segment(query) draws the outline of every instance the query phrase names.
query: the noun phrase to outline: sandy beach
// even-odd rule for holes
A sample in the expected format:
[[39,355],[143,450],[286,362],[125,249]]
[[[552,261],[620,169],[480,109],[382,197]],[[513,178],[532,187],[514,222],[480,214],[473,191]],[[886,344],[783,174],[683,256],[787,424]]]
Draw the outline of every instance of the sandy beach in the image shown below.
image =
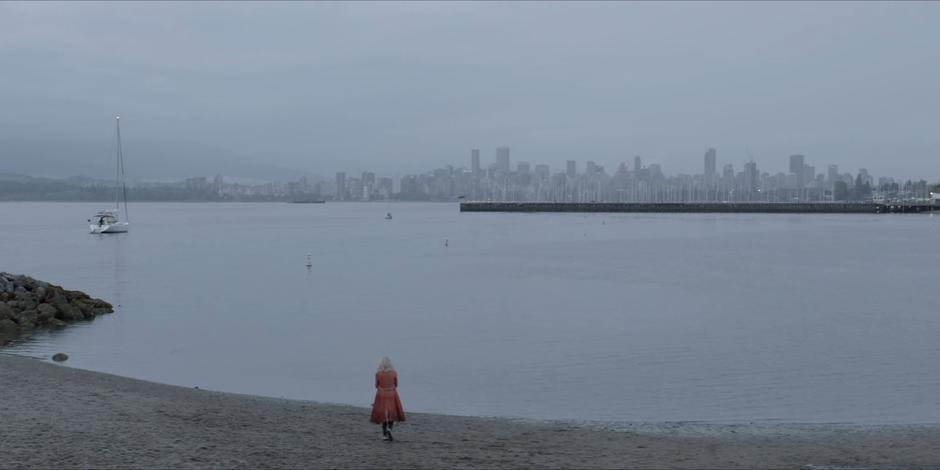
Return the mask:
[[83,468],[334,468],[519,468],[625,468],[940,468],[940,425],[907,425],[873,426],[837,424],[714,424],[692,423],[627,424],[616,430],[606,430],[584,425],[410,413],[407,421],[396,428],[396,442],[381,442],[378,427],[367,422],[369,409],[223,393],[147,382],[76,369],[34,359],[0,354],[0,468],[36,467]]

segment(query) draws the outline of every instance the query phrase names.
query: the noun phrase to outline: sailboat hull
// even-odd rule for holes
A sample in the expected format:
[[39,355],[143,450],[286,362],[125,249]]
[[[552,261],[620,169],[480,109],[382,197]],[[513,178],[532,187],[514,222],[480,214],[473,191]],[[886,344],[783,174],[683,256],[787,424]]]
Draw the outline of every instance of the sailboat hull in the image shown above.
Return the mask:
[[130,223],[123,222],[116,222],[118,223],[101,225],[91,224],[90,227],[90,232],[93,234],[123,233],[128,232]]

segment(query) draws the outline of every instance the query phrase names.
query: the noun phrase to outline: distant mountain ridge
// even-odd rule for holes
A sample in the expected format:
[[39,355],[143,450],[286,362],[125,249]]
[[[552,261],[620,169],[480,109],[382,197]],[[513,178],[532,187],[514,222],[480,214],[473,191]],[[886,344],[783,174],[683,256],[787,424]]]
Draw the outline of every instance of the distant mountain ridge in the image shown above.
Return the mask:
[[[123,146],[128,181],[172,181],[197,176],[211,177],[217,174],[244,181],[287,181],[307,177],[313,180],[322,180],[319,176],[306,172],[260,162],[220,149],[193,143],[140,141],[126,140]],[[0,173],[58,178],[83,177],[97,179],[114,179],[114,144],[73,141],[40,141],[17,139],[0,140]]]

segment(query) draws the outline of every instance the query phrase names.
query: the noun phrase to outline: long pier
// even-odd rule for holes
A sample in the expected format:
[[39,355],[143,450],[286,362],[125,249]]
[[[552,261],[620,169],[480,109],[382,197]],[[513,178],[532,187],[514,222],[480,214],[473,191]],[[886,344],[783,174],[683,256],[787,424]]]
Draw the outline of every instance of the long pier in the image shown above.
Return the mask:
[[862,202],[599,202],[593,203],[543,202],[461,202],[460,212],[528,212],[609,213],[811,213],[844,214],[912,213],[940,211],[940,205],[927,203],[884,203]]

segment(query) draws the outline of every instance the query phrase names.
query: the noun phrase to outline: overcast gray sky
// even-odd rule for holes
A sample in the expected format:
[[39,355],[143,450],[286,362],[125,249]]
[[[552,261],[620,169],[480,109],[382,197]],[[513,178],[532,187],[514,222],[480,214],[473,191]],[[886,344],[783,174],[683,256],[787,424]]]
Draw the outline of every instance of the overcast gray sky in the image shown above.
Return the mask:
[[549,164],[558,170],[566,159],[594,160],[611,168],[635,155],[663,165],[665,172],[701,172],[703,151],[717,147],[719,164],[733,162],[738,170],[751,153],[762,171],[786,171],[788,154],[801,153],[822,172],[828,163],[838,163],[843,171],[866,167],[876,175],[940,177],[940,4],[936,3],[348,3],[0,3],[0,139],[108,139],[113,115],[120,112],[129,139],[192,142],[287,167],[328,175],[335,171],[373,170],[390,174],[419,171],[448,164],[468,165],[470,148],[480,147],[486,161],[494,159],[494,147],[510,145],[513,159]]

